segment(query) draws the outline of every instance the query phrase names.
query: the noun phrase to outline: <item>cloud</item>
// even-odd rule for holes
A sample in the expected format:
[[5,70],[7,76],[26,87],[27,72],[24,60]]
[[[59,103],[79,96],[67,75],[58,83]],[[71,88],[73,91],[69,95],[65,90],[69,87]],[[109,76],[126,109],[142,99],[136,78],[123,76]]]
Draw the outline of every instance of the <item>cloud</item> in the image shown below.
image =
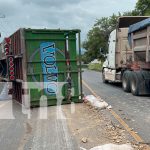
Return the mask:
[[51,7],[49,8],[53,7],[57,7],[56,8],[62,7],[69,4],[70,5],[72,5],[80,3],[81,1],[85,1],[83,0],[21,0],[22,3],[28,5],[29,4],[33,4],[37,6]]
[[3,36],[9,35],[13,33],[16,29],[21,27],[38,28],[55,28],[55,29],[59,28],[68,29],[77,28],[81,29],[82,33],[82,39],[85,39],[88,31],[92,26],[95,22],[96,19],[103,17],[112,15],[114,13],[122,12],[131,10],[135,7],[136,0],[122,0],[120,3],[120,0],[86,0],[4,0],[6,1],[0,0],[0,14],[5,14],[7,18],[3,19],[0,19],[0,32],[2,32]]
[[5,14],[5,15],[10,17],[11,16],[15,17],[16,14],[15,13],[17,12],[18,4],[17,6],[15,1],[8,0],[4,1],[0,0],[0,14]]

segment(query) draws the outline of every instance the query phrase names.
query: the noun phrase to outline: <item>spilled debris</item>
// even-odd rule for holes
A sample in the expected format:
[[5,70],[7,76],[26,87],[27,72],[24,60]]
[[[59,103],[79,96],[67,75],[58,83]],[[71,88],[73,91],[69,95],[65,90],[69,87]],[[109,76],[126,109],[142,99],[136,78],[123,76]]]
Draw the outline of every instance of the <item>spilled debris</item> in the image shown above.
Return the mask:
[[[93,107],[99,108],[99,109],[106,109],[108,107],[110,108],[110,106],[108,105],[109,104],[104,101],[104,100],[102,100],[101,98],[96,98],[95,96],[92,95],[89,95],[84,97],[84,101],[85,103],[89,102]],[[112,107],[111,108],[112,108]]]
[[88,141],[89,140],[85,137],[84,137],[80,140],[84,143],[87,143]]
[[[115,121],[115,123],[110,120],[108,115],[104,112],[108,110],[102,109],[97,109],[97,107],[95,107],[91,106],[89,102],[84,103],[76,105],[76,113],[72,114],[68,110],[67,106],[63,106],[63,111],[64,111],[67,118],[68,125],[79,146],[81,150],[98,150],[101,148],[107,147],[106,144],[110,144],[111,143],[117,146],[120,145],[131,145],[130,147],[132,148],[132,143],[130,142],[128,133],[124,130],[122,126],[117,124]],[[100,148],[99,149],[95,149],[98,148]],[[112,150],[114,149],[109,149]],[[124,149],[127,150],[129,149]]]
[[[110,106],[105,102],[103,100],[92,95],[90,95],[84,97],[84,103],[82,104],[76,105],[76,110],[77,110],[75,114],[69,114],[68,109],[64,109],[66,116],[72,120],[68,119],[68,124],[71,131],[75,137],[81,150],[149,150],[149,149],[146,144],[142,144],[138,143],[133,139],[131,137],[127,132],[121,125],[116,122],[112,121],[110,115],[109,117],[109,113],[105,113],[110,109],[112,109],[112,107]],[[78,116],[78,119],[74,119],[77,118]]]
[[[117,145],[115,144],[108,144],[104,145],[91,148],[90,150],[134,150],[130,144]],[[84,150],[85,150],[87,149],[81,148],[79,149]]]

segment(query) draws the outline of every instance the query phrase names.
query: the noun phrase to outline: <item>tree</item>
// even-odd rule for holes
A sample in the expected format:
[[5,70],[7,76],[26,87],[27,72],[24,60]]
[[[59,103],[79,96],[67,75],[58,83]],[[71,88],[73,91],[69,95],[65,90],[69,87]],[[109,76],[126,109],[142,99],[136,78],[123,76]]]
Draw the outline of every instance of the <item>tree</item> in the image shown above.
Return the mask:
[[148,15],[146,16],[150,15],[150,0],[138,0],[138,2],[136,4],[135,11],[136,11],[138,15],[143,15],[141,16]]
[[[108,45],[107,43],[108,41],[109,36],[111,32],[112,31],[116,28],[118,17],[123,15],[124,16],[139,16],[150,15],[150,0],[138,0],[138,1],[136,4],[135,9],[131,11],[125,12],[121,15],[121,13],[120,13],[117,15],[113,14],[112,16],[108,17],[103,17],[99,19],[96,20],[96,22],[92,28],[88,33],[87,38],[87,40],[83,42],[83,48],[85,48],[87,50],[83,57],[84,61],[88,62],[91,61],[96,58],[103,60],[104,60],[104,55],[102,55],[107,53]],[[104,49],[100,52],[100,48]]]
[[104,57],[100,54],[100,47],[103,47],[101,46],[105,47],[104,43],[104,39],[102,35],[103,35],[102,31],[97,27],[93,27],[88,33],[87,38],[87,40],[83,42],[83,47],[88,51],[85,54],[88,61],[88,62],[96,58],[100,58]]
[[[85,57],[86,58],[88,62],[94,60],[96,58],[101,59],[103,62],[104,58],[104,54],[106,54],[108,49],[108,41],[109,35],[116,27],[117,22],[118,18],[121,14],[120,13],[117,15],[114,14],[110,17],[104,17],[100,19],[96,20],[96,22],[92,28],[88,33],[87,36],[87,40],[83,42],[83,49],[84,47],[87,51],[84,55],[83,57],[85,61]],[[104,51],[100,51],[101,48]]]
[[131,11],[125,12],[124,11],[123,16],[138,16],[139,15],[137,11],[138,10],[133,10]]
[[103,32],[103,34],[106,36],[104,37],[108,39],[110,33],[115,29],[117,24],[118,18],[119,17],[121,16],[120,12],[118,15],[113,14],[112,16],[108,17],[103,17],[100,19],[98,19],[94,25],[95,27],[99,27]]
[[150,0],[138,0],[138,2],[137,2],[134,10],[126,12],[123,13],[123,16],[146,16],[150,15]]

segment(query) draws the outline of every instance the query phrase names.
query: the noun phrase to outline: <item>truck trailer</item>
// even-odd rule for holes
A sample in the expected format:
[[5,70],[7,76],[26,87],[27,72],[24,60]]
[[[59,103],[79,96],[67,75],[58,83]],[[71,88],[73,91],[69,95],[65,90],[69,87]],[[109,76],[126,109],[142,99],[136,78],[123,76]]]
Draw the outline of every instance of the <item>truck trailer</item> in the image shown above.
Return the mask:
[[78,29],[69,30],[53,29],[31,29],[21,28],[14,33],[9,37],[4,39],[4,40],[0,45],[0,80],[5,81],[13,85],[8,87],[9,89],[8,93],[12,95],[12,99],[20,103],[26,107],[36,107],[41,106],[40,102],[42,97],[46,97],[48,106],[62,104],[66,104],[82,102],[82,85],[81,66],[80,55],[81,57],[80,38],[80,30]]
[[150,94],[150,17],[146,17],[142,16],[140,17],[136,16],[138,17],[120,17],[118,20],[118,24],[116,29],[112,31],[110,35],[108,44],[109,44],[108,54],[106,59],[103,65],[102,74],[102,79],[104,83],[108,83],[109,81],[114,82],[122,82],[122,87],[125,92],[131,92],[132,94],[137,96],[140,95]]

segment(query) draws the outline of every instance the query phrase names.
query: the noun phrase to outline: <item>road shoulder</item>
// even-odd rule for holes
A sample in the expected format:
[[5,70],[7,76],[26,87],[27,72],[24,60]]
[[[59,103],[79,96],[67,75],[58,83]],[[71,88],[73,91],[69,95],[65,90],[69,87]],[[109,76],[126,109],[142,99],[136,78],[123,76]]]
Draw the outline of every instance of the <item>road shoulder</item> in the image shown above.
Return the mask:
[[67,106],[63,106],[63,110],[65,113],[66,118],[67,116],[67,123],[72,134],[75,138],[77,141],[79,146],[88,149],[98,146],[111,143],[120,145],[123,144],[131,144],[135,150],[146,150],[146,146],[144,145],[137,145],[133,138],[129,135],[123,127],[115,122],[113,121],[115,120],[111,119],[112,117],[108,111],[106,110],[99,110],[94,108],[88,104],[76,104],[75,107],[75,113],[71,113]]

